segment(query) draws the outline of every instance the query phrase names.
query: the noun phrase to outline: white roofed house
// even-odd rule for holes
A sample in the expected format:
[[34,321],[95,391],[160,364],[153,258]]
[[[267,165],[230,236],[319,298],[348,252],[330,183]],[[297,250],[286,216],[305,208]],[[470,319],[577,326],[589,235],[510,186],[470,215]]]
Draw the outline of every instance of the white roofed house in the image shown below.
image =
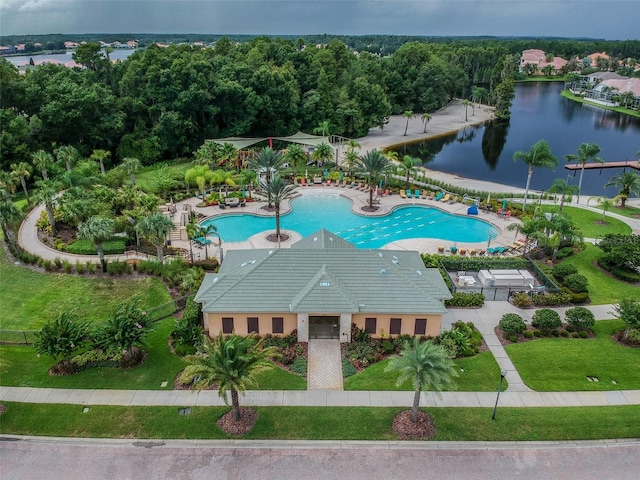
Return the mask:
[[418,252],[368,249],[356,249],[353,244],[323,229],[302,239],[287,249],[264,249],[230,250],[226,255],[218,273],[207,274],[195,298],[202,306],[204,327],[210,336],[233,333],[243,335],[251,333],[285,335],[297,330],[298,340],[304,342],[314,338],[333,338],[349,343],[352,323],[376,337],[401,334],[435,336],[440,334],[442,316],[446,311],[444,300],[451,298],[451,294],[437,269],[426,268]]

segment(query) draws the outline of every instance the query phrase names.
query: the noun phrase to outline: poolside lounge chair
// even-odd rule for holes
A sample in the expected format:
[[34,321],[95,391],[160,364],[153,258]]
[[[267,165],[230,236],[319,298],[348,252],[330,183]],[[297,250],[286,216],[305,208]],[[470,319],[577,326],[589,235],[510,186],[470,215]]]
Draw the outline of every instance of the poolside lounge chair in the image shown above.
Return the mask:
[[384,196],[389,196],[390,194],[390,190],[388,189],[386,189],[383,195]]
[[399,193],[402,198],[407,198],[406,192],[404,190],[400,190],[400,192]]
[[413,197],[413,193],[411,189],[406,189],[406,195],[408,198],[412,198]]
[[423,199],[426,199],[428,195],[428,192],[424,191],[423,191],[421,195],[422,200]]
[[467,250],[463,248],[461,248],[460,251],[460,255],[462,256],[466,256]]
[[458,202],[459,200],[460,199],[456,196],[452,196],[448,201],[449,204],[453,204]]
[[349,184],[349,188],[354,188],[356,185],[357,184],[353,181]]
[[419,189],[416,189],[414,194],[414,198],[420,198],[420,193],[421,193]]
[[450,198],[450,194],[448,192],[445,196],[440,199],[441,202],[448,202]]
[[435,196],[434,199],[435,201],[439,201],[443,198],[443,194],[442,192],[438,192]]
[[443,246],[438,246],[438,253],[444,253],[445,247]]
[[450,250],[452,254],[456,254],[458,250],[459,249],[455,246],[451,246],[450,249]]
[[472,249],[469,250],[469,255],[471,256],[475,256],[478,252],[477,250],[472,248]]
[[486,255],[486,250],[482,249],[480,250],[478,250],[477,254],[479,255],[477,256],[482,256]]

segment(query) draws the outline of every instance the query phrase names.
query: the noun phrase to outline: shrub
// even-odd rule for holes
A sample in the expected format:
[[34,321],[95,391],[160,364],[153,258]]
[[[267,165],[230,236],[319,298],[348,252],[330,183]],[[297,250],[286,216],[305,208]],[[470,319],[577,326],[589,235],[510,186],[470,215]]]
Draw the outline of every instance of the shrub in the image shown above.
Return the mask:
[[[65,250],[72,254],[87,255],[96,255],[97,251],[95,245],[89,240],[76,240],[66,246]],[[124,240],[120,239],[115,239],[103,242],[103,250],[105,255],[114,254],[123,254],[126,248],[126,244]]]
[[343,377],[346,378],[353,375],[357,373],[357,370],[351,361],[350,362],[347,358],[343,358],[342,361],[342,367]]
[[575,307],[568,309],[565,313],[565,319],[567,323],[574,327],[578,330],[585,330],[595,325],[595,318],[592,312],[586,308],[582,307]]
[[351,342],[370,342],[371,338],[370,334],[369,334],[363,329],[361,329],[354,324],[352,324],[351,331]]
[[98,264],[89,262],[86,264],[88,273],[93,274],[95,274],[97,270]]
[[111,275],[115,275],[130,274],[133,270],[131,265],[125,262],[112,262],[107,264],[107,273]]
[[535,337],[540,337],[542,336],[542,332],[538,329],[534,329],[533,333]]
[[77,274],[82,274],[86,272],[86,266],[78,261],[76,261],[75,269]]
[[499,326],[502,331],[507,334],[522,334],[526,329],[526,324],[520,315],[512,313],[508,313],[503,315],[499,323]]
[[588,338],[588,332],[583,330],[579,332],[578,333],[579,337],[582,338]]
[[195,346],[188,344],[183,343],[179,343],[174,346],[174,348],[175,354],[182,357],[195,354],[197,352],[197,348]]
[[63,263],[63,271],[68,274],[72,272],[72,267],[71,263],[67,260],[63,260],[62,265]]
[[123,352],[131,352],[134,346],[138,346],[142,344],[144,338],[151,329],[150,323],[145,312],[138,307],[138,299],[133,299],[117,305],[114,311],[107,321],[98,327],[94,333],[94,342],[97,347],[101,349],[112,353]]
[[394,344],[390,341],[388,340],[384,340],[381,345],[385,353],[390,354],[388,353],[393,353],[395,350]]
[[51,260],[47,259],[46,258],[43,262],[43,267],[45,270],[46,271],[52,271],[55,267]]
[[565,277],[564,280],[563,285],[570,289],[572,292],[579,293],[588,292],[588,282],[587,278],[583,275],[577,273],[571,274]]
[[557,337],[561,336],[560,335],[560,332],[557,330],[551,330],[550,332],[552,336]]
[[307,359],[303,357],[299,357],[294,360],[294,361],[290,368],[292,372],[302,376],[306,376],[307,372]]
[[533,304],[532,298],[526,293],[519,292],[512,295],[511,300],[514,306],[521,308],[530,308]]
[[582,304],[588,302],[590,298],[588,292],[579,293],[575,293],[571,291],[567,288],[563,286],[563,291],[569,295],[570,299],[570,303],[575,304]]
[[511,342],[513,343],[517,343],[517,339],[518,340],[516,335],[509,335],[507,339]]
[[577,268],[573,265],[565,263],[561,263],[554,266],[552,272],[553,276],[561,283],[564,283],[565,278],[570,275],[576,274],[578,273]]
[[469,292],[454,292],[452,298],[445,301],[445,307],[482,307],[484,303],[485,297],[482,293]]
[[81,348],[87,339],[88,331],[88,323],[80,320],[76,315],[69,311],[65,311],[56,316],[53,320],[48,321],[36,335],[36,339],[34,343],[34,347],[37,353],[47,355],[57,360],[61,359],[65,361],[69,360],[73,352]]
[[532,296],[532,301],[534,305],[539,306],[556,306],[565,305],[571,303],[571,296],[565,292],[561,292],[559,293],[536,294]]
[[567,330],[562,330],[560,333],[561,336],[563,337],[567,337],[569,336],[569,332],[565,331]]
[[571,338],[579,338],[579,334],[578,332],[575,332],[571,333]]
[[344,352],[345,357],[355,364],[358,364],[365,367],[382,359],[381,353],[369,342],[352,342],[345,345]]
[[546,308],[537,310],[532,317],[532,326],[539,329],[544,332],[548,332],[552,330],[556,329],[562,326],[560,316],[556,311]]
[[568,332],[572,332],[576,331],[576,329],[573,325],[569,324],[565,327],[565,330]]
[[526,330],[524,333],[524,337],[529,339],[534,337],[534,332],[530,330]]

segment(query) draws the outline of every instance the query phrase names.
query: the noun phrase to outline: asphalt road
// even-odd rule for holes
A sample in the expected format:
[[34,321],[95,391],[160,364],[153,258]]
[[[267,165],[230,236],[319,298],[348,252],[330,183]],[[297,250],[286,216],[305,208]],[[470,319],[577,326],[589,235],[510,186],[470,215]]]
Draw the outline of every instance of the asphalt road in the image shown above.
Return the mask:
[[577,442],[504,443],[390,442],[201,442],[70,439],[10,438],[0,437],[0,476],[1,480],[28,479],[172,479],[236,479],[249,480],[314,479],[369,480],[373,478],[396,479],[545,479],[582,480],[637,479],[640,468],[640,440]]

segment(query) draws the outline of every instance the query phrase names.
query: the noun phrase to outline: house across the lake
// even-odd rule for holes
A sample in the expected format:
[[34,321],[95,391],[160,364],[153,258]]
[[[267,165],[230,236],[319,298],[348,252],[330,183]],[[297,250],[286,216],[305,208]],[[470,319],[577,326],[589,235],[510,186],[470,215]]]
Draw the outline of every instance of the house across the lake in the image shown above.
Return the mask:
[[350,342],[352,323],[376,337],[402,334],[436,336],[440,334],[442,316],[446,311],[443,301],[452,297],[438,269],[426,268],[418,252],[389,250],[361,249],[332,233],[323,229],[298,241],[289,248],[253,249],[228,251],[218,273],[207,274],[195,298],[202,306],[205,330],[212,336],[234,333],[244,335],[251,333],[285,335],[297,330],[298,341],[307,341],[314,338],[334,338],[344,342]]

